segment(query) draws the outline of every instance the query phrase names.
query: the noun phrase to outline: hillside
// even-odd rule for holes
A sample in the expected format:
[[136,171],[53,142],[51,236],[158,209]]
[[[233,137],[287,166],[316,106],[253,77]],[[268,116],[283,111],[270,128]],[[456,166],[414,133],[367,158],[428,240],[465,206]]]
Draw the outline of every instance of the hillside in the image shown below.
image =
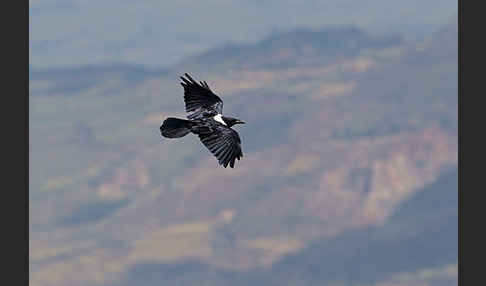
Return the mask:
[[142,280],[145,286],[159,285],[161,281],[166,281],[173,285],[194,285],[201,281],[212,281],[208,285],[371,285],[457,285],[457,250],[458,237],[457,218],[458,207],[457,200],[458,172],[457,168],[445,172],[437,181],[426,186],[410,199],[403,203],[384,226],[378,228],[373,227],[350,231],[329,239],[317,239],[308,246],[297,253],[285,256],[270,269],[256,270],[245,272],[215,270],[207,265],[191,261],[174,265],[159,263],[142,263],[132,267],[125,276],[123,285],[133,285]]
[[[429,193],[448,196],[455,190],[448,182],[442,187],[426,188],[457,164],[457,28],[454,21],[423,43],[405,43],[398,37],[372,37],[357,29],[344,27],[338,34],[336,28],[320,31],[296,31],[271,37],[251,46],[230,46],[197,56],[166,71],[152,72],[128,68],[119,72],[105,69],[56,74],[39,72],[30,81],[30,271],[35,285],[158,285],[164,281],[172,285],[237,285],[248,278],[266,285],[283,285],[317,270],[315,265],[329,265],[336,283],[361,284],[401,280],[400,271],[420,282],[422,271],[452,273],[458,258],[446,252],[435,261],[419,256],[419,261],[395,259],[385,254],[396,248],[406,251],[419,247],[417,239],[424,239],[427,249],[435,237],[428,219],[413,226],[425,232],[423,236],[408,238],[396,225],[406,225],[411,220],[409,207],[430,214],[410,199]],[[248,123],[237,127],[243,142],[244,157],[233,170],[219,168],[216,161],[193,135],[177,141],[161,139],[158,127],[166,116],[183,116],[182,91],[177,77],[187,71],[199,79],[204,79],[225,101],[224,112],[242,119]],[[391,263],[385,270],[365,268],[362,273],[348,276],[350,269],[359,269],[370,253],[353,256],[353,249],[380,249],[382,256],[375,259],[380,266]],[[395,236],[404,237],[404,245],[393,243]],[[450,205],[443,211],[453,219],[453,210]],[[310,286],[327,280],[317,276]],[[444,225],[447,235],[455,234],[453,230]],[[287,270],[301,264],[294,273]]]

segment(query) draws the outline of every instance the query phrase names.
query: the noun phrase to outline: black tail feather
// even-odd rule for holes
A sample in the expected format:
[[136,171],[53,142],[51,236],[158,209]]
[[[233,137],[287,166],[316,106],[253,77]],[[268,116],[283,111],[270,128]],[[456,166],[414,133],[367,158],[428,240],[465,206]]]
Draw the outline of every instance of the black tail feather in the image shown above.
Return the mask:
[[178,138],[182,137],[186,135],[190,132],[191,122],[192,121],[170,117],[165,120],[164,121],[160,128],[161,133],[163,137],[170,138]]

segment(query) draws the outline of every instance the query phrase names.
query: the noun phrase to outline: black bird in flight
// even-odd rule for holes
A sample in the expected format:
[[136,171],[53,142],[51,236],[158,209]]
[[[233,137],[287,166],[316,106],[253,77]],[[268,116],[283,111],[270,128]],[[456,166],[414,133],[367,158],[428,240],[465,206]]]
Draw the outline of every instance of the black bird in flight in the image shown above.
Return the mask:
[[186,112],[191,113],[187,115],[188,120],[170,117],[166,119],[160,127],[161,135],[167,138],[179,138],[191,133],[198,135],[201,141],[211,152],[218,160],[219,164],[226,168],[229,164],[231,168],[234,168],[235,160],[243,157],[240,138],[237,132],[230,127],[236,124],[243,124],[244,122],[236,118],[222,116],[223,103],[219,96],[212,92],[206,81],[197,83],[189,74],[185,73],[186,78],[181,77],[184,90],[184,99]]

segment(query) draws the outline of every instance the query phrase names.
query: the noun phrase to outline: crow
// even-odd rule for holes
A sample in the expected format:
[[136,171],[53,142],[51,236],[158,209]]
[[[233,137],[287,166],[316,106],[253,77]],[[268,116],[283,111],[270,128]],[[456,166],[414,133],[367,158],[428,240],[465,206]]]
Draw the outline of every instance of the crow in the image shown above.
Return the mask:
[[170,138],[179,138],[191,133],[198,135],[201,141],[218,160],[219,164],[226,168],[229,164],[231,168],[234,168],[235,160],[243,157],[240,138],[237,132],[230,127],[236,124],[243,124],[246,123],[236,118],[222,116],[223,103],[220,97],[213,92],[205,81],[196,82],[189,74],[185,73],[185,78],[181,76],[182,81],[181,84],[184,89],[184,99],[186,112],[188,112],[187,119],[182,119],[170,117],[164,120],[160,127],[160,131],[163,137]]

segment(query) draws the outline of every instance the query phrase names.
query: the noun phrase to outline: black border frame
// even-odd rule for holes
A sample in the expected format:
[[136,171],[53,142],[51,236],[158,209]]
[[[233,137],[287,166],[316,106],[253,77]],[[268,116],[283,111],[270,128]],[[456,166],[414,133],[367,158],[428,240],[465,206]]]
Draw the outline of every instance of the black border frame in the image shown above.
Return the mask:
[[2,270],[2,284],[29,285],[29,194],[28,186],[29,182],[29,55],[29,0],[9,2],[3,10],[4,14],[2,27],[4,31],[3,49],[4,61],[7,65],[2,66],[4,71],[3,82],[6,86],[3,90],[3,105],[6,112],[2,113],[2,121],[4,128],[2,141],[7,145],[4,150],[7,160],[3,165],[5,170],[2,177],[6,182],[2,192],[4,196],[3,221],[3,238],[7,238],[3,245],[6,254],[4,266]]
[[29,150],[29,124],[29,108],[28,104],[29,88],[28,82],[29,78],[29,0],[8,2],[3,12],[2,22],[3,36],[2,46],[3,54],[2,68],[3,72],[2,104],[4,112],[2,112],[2,143],[6,143],[3,152],[6,156],[2,157],[3,168],[3,202],[2,215],[3,229],[2,238],[7,238],[3,243],[4,266],[1,272],[3,284],[29,285],[29,225],[28,221],[29,211],[28,190],[29,176],[28,178]]

